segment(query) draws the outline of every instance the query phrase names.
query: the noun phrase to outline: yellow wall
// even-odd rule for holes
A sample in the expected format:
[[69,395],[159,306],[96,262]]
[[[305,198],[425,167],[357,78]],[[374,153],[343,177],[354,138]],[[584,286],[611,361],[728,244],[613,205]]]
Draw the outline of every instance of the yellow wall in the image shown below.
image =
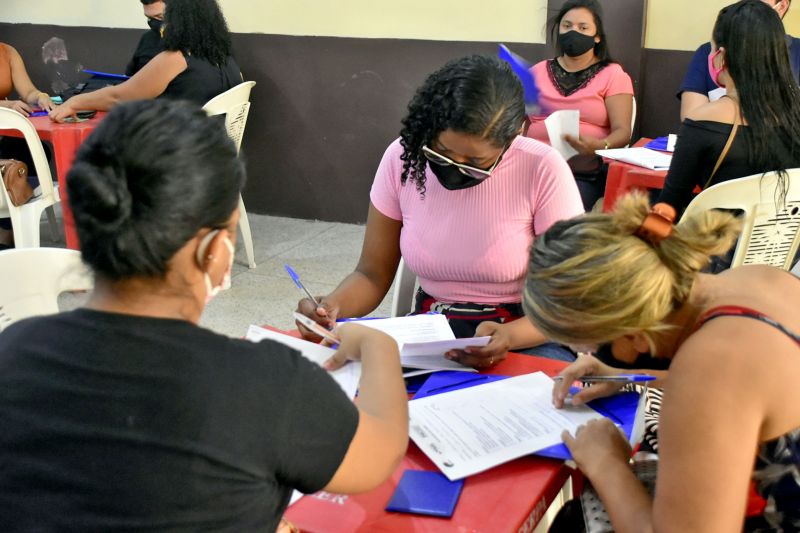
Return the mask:
[[[701,44],[710,40],[710,35],[718,13],[721,8],[734,2],[734,0],[648,0],[647,26],[645,44],[647,48],[675,50],[694,50]],[[784,19],[784,24],[788,33],[800,37],[800,1],[794,0],[799,5],[791,7]]]
[[[473,41],[495,41],[543,43],[547,0],[494,0],[489,4],[483,0],[218,0],[233,32],[346,37],[391,38]],[[73,26],[91,26],[147,29],[139,0],[0,0],[0,21]]]

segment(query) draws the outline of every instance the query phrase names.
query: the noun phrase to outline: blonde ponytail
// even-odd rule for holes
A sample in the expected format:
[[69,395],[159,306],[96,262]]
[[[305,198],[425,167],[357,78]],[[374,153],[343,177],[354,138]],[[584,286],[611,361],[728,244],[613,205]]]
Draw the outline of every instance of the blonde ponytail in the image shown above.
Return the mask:
[[623,335],[638,332],[652,333],[666,329],[664,319],[687,299],[697,274],[708,264],[710,257],[724,253],[733,245],[741,227],[734,216],[723,212],[710,211],[677,224],[669,236],[654,244],[635,235],[650,211],[649,203],[643,194],[635,193],[619,199],[613,214],[589,214],[558,223],[536,240],[532,248],[523,297],[523,304],[526,314],[545,335],[560,342],[579,343],[607,342]]

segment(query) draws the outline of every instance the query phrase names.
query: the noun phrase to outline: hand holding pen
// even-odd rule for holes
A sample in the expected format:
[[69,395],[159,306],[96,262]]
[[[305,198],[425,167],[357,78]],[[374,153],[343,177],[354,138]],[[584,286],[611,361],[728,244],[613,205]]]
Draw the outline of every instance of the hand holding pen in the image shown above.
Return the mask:
[[[652,382],[656,377],[625,373],[621,371],[603,363],[592,355],[579,355],[578,359],[564,370],[554,379],[553,396],[553,403],[556,408],[562,408],[569,396],[571,405],[580,405],[597,398],[611,396],[619,392],[622,387],[629,383],[642,382]],[[575,381],[581,381],[586,384],[591,384],[570,397],[570,388]]]
[[[332,304],[324,298],[314,297],[301,281],[296,272],[287,264],[283,266],[294,283],[306,296],[298,302],[296,312],[313,320],[328,330],[332,330],[336,325],[336,319],[339,311],[338,306]],[[321,337],[313,332],[298,321],[297,326],[303,338],[316,342],[320,340]]]

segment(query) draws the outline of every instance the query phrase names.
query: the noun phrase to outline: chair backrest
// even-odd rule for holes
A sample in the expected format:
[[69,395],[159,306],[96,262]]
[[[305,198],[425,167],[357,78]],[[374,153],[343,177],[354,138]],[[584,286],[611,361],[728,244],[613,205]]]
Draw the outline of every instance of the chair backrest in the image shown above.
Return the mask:
[[[22,133],[32,157],[35,169],[29,169],[29,173],[38,177],[41,189],[41,198],[58,200],[57,193],[54,188],[50,167],[40,139],[32,123],[23,115],[12,109],[0,107],[0,129],[18,130]],[[6,194],[0,194],[0,207],[8,208]]]
[[249,99],[252,88],[257,83],[253,81],[248,81],[240,84],[209,100],[202,108],[211,116],[225,114],[225,126],[228,134],[234,142],[238,151],[240,148],[249,111],[250,106]]
[[635,96],[632,96],[632,106],[631,127],[631,135],[633,135],[634,127],[636,122],[637,110],[637,102]]
[[75,250],[51,248],[26,248],[8,250],[0,252],[0,331],[12,323],[25,318],[33,316],[57,313],[59,309],[57,303],[59,294],[66,291],[90,290],[93,286],[93,277],[90,270],[82,262],[80,252]]
[[417,278],[414,272],[407,266],[401,257],[395,278],[394,284],[391,313],[392,317],[404,316],[409,314],[413,311],[414,299],[414,294]]
[[715,185],[701,192],[688,206],[683,216],[691,216],[710,209],[734,209],[744,211],[742,233],[737,244],[731,267],[747,264],[765,264],[788,270],[792,267],[792,261],[800,244],[800,169],[788,169],[787,192],[785,203],[778,204],[777,177],[775,171],[727,181]]

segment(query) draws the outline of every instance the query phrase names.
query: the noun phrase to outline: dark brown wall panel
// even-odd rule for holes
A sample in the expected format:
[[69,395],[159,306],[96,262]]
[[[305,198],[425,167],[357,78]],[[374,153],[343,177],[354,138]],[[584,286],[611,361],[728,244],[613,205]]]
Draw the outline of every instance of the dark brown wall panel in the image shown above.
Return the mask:
[[[235,52],[246,78],[258,82],[252,94],[252,106],[243,147],[250,174],[244,197],[250,212],[346,222],[364,222],[366,215],[369,189],[378,163],[386,146],[397,136],[408,100],[427,75],[450,59],[473,53],[496,54],[495,44],[409,40],[300,37],[237,33],[234,37]],[[642,17],[641,0],[620,0],[625,16],[609,16],[609,32],[614,54],[637,82],[641,133],[650,136],[677,131],[678,110],[674,92],[688,63],[691,53],[648,50],[643,53],[640,47]],[[89,68],[121,73],[143,30],[0,24],[2,40],[16,46],[25,59],[33,81],[42,89],[49,87],[53,71],[41,61],[41,45],[53,36],[64,39],[71,59]],[[553,55],[545,45],[510,44],[514,50],[534,62]]]
[[[354,222],[365,220],[370,186],[383,151],[398,134],[408,101],[427,75],[450,59],[470,54],[495,54],[496,44],[374,39],[311,38],[255,35],[236,35],[236,51],[246,77],[258,83],[253,94],[252,113],[245,138],[244,152],[248,158],[251,178],[246,197],[256,211],[290,216]],[[532,59],[542,59],[543,46],[513,46],[516,51]]]
[[[495,44],[382,39],[358,39],[236,34],[234,38],[235,53],[246,78],[258,82],[251,95],[252,105],[242,150],[248,162],[249,179],[244,195],[248,210],[258,213],[349,222],[363,222],[366,216],[369,190],[377,165],[386,147],[399,133],[401,118],[414,91],[427,75],[450,59],[470,54],[495,54]],[[64,38],[71,58],[92,69],[122,72],[142,32],[134,30],[0,24],[1,38],[17,47],[25,59],[32,77],[41,88],[48,87],[50,73],[41,62],[41,44],[53,36]],[[513,45],[514,50],[533,61],[544,58],[545,48],[541,45]]]
[[683,79],[692,56],[694,52],[648,49],[644,49],[644,68],[647,75],[642,77],[641,91],[644,97],[643,105],[639,105],[639,124],[641,136],[650,137],[662,136],[671,133],[677,133],[680,125],[680,102],[676,97],[676,93]]

